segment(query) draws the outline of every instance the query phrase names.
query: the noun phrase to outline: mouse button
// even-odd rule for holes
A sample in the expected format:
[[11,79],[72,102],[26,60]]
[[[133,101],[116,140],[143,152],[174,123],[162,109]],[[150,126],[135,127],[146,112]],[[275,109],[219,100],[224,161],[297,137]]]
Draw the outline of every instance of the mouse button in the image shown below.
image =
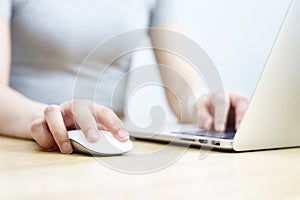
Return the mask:
[[111,145],[120,150],[124,152],[128,152],[129,151],[133,148],[133,144],[132,141],[129,140],[125,142],[121,142],[116,139],[117,138],[111,137],[107,137],[109,138],[106,138]]
[[110,132],[104,131],[100,131],[100,136],[99,140],[95,143],[91,144],[90,149],[92,149],[94,151],[101,152],[109,154],[114,153],[123,153],[127,152],[131,150],[133,145],[131,141],[128,141],[123,143],[117,140]]
[[80,141],[83,139],[81,138],[82,132],[79,130],[71,130],[73,131],[68,131],[68,133],[69,139],[73,140],[79,143],[82,143]]

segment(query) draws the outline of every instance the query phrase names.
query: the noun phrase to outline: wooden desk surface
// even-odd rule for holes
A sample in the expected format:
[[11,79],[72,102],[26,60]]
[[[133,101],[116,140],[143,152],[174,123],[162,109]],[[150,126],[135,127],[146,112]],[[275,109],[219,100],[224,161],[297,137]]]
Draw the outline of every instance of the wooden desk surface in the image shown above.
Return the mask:
[[[300,199],[300,148],[280,150],[240,153],[233,153],[212,151],[205,159],[199,160],[199,149],[193,147],[187,151],[182,158],[172,165],[155,173],[140,175],[131,175],[118,172],[104,166],[93,157],[75,154],[69,155],[63,155],[58,152],[44,152],[32,141],[22,140],[0,136],[0,199],[80,199],[84,198],[95,199]],[[141,150],[151,150],[163,145],[140,141],[135,141],[135,148]],[[179,146],[175,148],[183,148]]]

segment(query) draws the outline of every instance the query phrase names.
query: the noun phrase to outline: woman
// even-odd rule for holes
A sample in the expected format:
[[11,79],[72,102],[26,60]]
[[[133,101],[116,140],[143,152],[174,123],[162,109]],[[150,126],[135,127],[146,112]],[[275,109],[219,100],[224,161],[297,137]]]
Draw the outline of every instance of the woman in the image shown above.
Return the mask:
[[[121,32],[142,28],[153,27],[159,27],[178,30],[175,14],[174,0],[128,0],[124,1],[116,0],[105,1],[99,0],[62,0],[58,1],[48,0],[37,1],[33,0],[1,0],[0,5],[0,110],[0,133],[6,135],[22,138],[34,139],[41,147],[49,151],[59,148],[62,153],[72,153],[72,147],[68,138],[67,129],[81,128],[89,141],[94,142],[99,140],[98,129],[108,130],[120,141],[128,141],[129,135],[124,126],[115,113],[107,107],[112,85],[116,84],[122,74],[128,70],[130,59],[126,58],[119,62],[106,73],[104,89],[107,93],[102,93],[96,104],[84,99],[72,100],[72,93],[77,72],[83,60],[88,54],[91,49],[108,38]],[[211,103],[210,99],[204,96],[199,97],[197,111],[200,117],[200,128],[214,128],[219,131],[224,131],[226,127],[228,114],[231,109],[235,110],[235,124],[237,128],[248,104],[248,100],[241,94],[231,91],[226,91],[226,98]],[[195,73],[183,67],[178,59],[161,52],[155,52],[157,61],[162,64],[174,66],[174,70],[185,77],[195,92],[200,91],[202,85],[197,80]],[[86,74],[86,83],[94,73],[107,56],[116,54],[119,47],[114,46],[104,52],[98,52],[98,56],[91,60],[99,64]],[[182,93],[182,88],[176,87],[177,83],[171,77],[161,72],[163,82],[168,84],[178,94]],[[166,92],[168,100],[174,112],[180,116],[180,112],[173,96]],[[118,112],[122,110],[124,93],[120,92],[117,97],[119,107],[113,111]],[[183,95],[179,101],[186,102],[189,97]],[[218,115],[225,107],[225,116]],[[179,117],[181,121],[189,121],[184,117]],[[125,40],[120,46],[127,45]]]

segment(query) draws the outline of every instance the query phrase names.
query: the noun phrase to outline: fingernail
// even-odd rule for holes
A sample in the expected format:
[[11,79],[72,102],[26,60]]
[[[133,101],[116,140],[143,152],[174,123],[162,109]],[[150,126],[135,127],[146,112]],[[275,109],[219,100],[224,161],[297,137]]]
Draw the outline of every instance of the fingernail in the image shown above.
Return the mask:
[[90,142],[97,142],[98,141],[100,137],[99,133],[97,133],[97,131],[93,129],[89,129],[87,132],[87,140]]
[[125,140],[129,138],[129,133],[123,129],[120,129],[117,134],[118,134],[118,135],[121,140]]
[[225,131],[225,125],[222,123],[218,123],[215,128],[217,130],[215,131],[220,131],[221,132]]
[[64,142],[62,146],[62,149],[63,153],[68,154],[72,153],[72,147],[70,143],[68,142]]

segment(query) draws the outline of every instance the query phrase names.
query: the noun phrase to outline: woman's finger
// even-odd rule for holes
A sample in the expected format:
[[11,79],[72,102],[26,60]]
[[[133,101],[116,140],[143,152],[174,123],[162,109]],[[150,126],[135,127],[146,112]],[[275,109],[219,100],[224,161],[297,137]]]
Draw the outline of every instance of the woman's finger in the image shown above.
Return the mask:
[[209,130],[212,129],[213,125],[213,118],[211,112],[212,114],[211,98],[208,96],[204,96],[200,98],[198,102],[198,112],[199,128],[205,129]]
[[113,111],[106,107],[98,105],[95,105],[93,110],[92,111],[98,123],[101,124],[115,136],[115,138],[122,142],[124,142],[128,140],[129,138],[129,134],[126,130],[125,127],[122,122]]
[[59,105],[60,109],[64,122],[65,125],[68,130],[71,129],[71,130],[76,128],[76,125],[73,114],[73,101],[67,101]]
[[51,133],[57,145],[58,145],[61,152],[67,154],[72,152],[73,150],[68,135],[61,112],[60,108],[56,105],[52,105],[45,108],[44,113],[46,121],[46,122]]
[[231,104],[229,96],[226,92],[219,92],[215,94],[214,94],[213,98],[214,122],[214,128],[216,131],[223,132],[226,130],[227,123],[228,117],[229,112]]
[[56,143],[48,129],[45,119],[37,119],[32,123],[30,128],[30,132],[34,140],[43,148],[50,151],[56,149],[57,147]]
[[235,127],[236,131],[238,129],[242,119],[244,115],[247,110],[249,103],[249,101],[247,97],[241,94],[234,92],[233,92],[231,96],[231,101],[235,111]]
[[98,129],[100,130],[109,131],[105,126],[99,123],[97,123]]
[[81,100],[74,100],[73,103],[73,115],[76,122],[79,126],[80,128],[83,132],[89,142],[94,142],[98,141],[100,136],[98,132],[98,126],[94,116],[91,110],[93,109],[94,104],[90,103],[89,101]]

